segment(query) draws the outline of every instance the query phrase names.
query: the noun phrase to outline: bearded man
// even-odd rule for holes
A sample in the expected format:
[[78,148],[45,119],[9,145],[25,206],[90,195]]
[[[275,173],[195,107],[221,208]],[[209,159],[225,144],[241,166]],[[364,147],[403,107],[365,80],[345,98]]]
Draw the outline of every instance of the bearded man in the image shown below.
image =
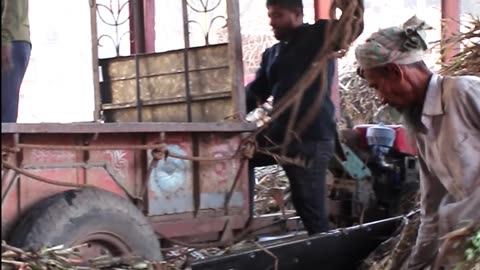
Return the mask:
[[480,77],[474,76],[443,77],[429,70],[423,61],[424,54],[428,49],[425,41],[426,31],[431,28],[424,22],[414,16],[401,27],[392,27],[380,30],[369,37],[364,44],[357,47],[355,52],[359,67],[359,74],[368,81],[369,86],[374,89],[383,102],[395,108],[403,114],[406,124],[416,140],[420,170],[421,204],[421,222],[415,246],[408,263],[408,269],[423,269],[433,263],[442,237],[447,233],[470,224],[480,225]]

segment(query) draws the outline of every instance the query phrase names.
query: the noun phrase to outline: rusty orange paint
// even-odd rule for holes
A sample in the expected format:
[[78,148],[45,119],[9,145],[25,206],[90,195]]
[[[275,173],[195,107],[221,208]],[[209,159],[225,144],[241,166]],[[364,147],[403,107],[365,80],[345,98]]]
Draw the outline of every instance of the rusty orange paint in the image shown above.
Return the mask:
[[444,22],[442,25],[442,62],[448,62],[454,55],[458,53],[459,49],[459,43],[455,46],[447,51],[445,51],[445,41],[455,33],[459,31],[460,26],[458,22],[460,18],[460,5],[459,0],[441,0],[441,7],[442,19]]
[[324,19],[329,19],[330,17],[330,9],[332,2],[332,0],[315,0],[314,3],[315,7],[314,11],[315,9],[314,15],[315,13],[315,20]]
[[[335,71],[331,91],[331,98],[334,105],[337,118],[338,120],[341,116],[340,103],[339,82],[338,67],[338,62],[339,61],[335,60]],[[324,19],[330,19],[330,9],[332,4],[332,0],[314,0],[314,8],[315,20]]]

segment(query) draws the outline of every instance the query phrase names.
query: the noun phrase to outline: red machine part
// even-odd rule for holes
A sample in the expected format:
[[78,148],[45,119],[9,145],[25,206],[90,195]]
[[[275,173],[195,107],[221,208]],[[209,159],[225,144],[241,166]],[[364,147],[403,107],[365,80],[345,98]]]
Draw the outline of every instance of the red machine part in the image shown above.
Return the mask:
[[[401,125],[387,125],[385,126],[394,129],[396,133],[396,137],[392,148],[397,151],[406,154],[414,156],[417,155],[414,138],[410,138],[407,131],[405,127]],[[361,125],[357,125],[352,129],[361,134],[360,145],[358,146],[364,149],[367,149],[368,147],[366,136],[367,129],[370,127],[375,126],[374,124],[365,124]]]

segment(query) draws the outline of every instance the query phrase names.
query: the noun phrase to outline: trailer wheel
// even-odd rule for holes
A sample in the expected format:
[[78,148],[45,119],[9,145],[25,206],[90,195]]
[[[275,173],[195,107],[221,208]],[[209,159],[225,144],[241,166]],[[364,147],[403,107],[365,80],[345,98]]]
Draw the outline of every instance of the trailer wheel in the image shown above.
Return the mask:
[[62,244],[68,247],[84,244],[78,251],[85,258],[93,258],[105,255],[119,256],[132,255],[137,255],[149,260],[162,260],[159,241],[153,231],[145,216],[129,201],[112,193],[97,188],[87,188],[79,190],[71,190],[52,196],[30,210],[22,219],[11,235],[11,244],[18,247],[37,249],[43,245],[53,246]]

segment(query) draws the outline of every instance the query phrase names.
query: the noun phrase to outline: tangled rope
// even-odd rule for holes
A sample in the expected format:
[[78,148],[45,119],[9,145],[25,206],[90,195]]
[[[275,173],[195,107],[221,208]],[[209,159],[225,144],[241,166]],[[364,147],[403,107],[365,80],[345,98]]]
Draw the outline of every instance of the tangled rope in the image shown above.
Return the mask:
[[[23,175],[31,179],[47,184],[72,188],[84,188],[93,187],[92,185],[84,184],[71,183],[64,181],[59,181],[36,175],[12,164],[7,161],[9,154],[20,152],[23,149],[31,149],[57,151],[96,151],[120,149],[129,150],[150,150],[153,158],[147,169],[147,175],[142,188],[138,196],[133,195],[122,185],[114,180],[119,185],[129,198],[135,201],[143,201],[141,199],[146,192],[148,179],[152,171],[157,165],[159,160],[165,160],[169,157],[196,162],[218,162],[231,160],[240,158],[242,160],[241,165],[237,172],[234,182],[230,191],[227,195],[225,206],[228,210],[228,205],[239,180],[242,172],[247,160],[252,158],[255,152],[255,143],[251,140],[247,140],[241,142],[233,155],[226,157],[206,157],[186,155],[182,155],[170,152],[167,145],[163,143],[159,144],[145,145],[117,145],[101,146],[95,145],[86,146],[48,145],[28,144],[18,143],[14,147],[2,146],[2,175],[8,176],[6,171],[11,170],[18,174]],[[2,195],[2,200],[7,194],[7,192]]]
[[93,187],[92,185],[84,184],[79,184],[71,183],[64,181],[59,181],[53,180],[33,174],[29,172],[26,170],[19,168],[8,162],[4,161],[3,160],[2,165],[2,166],[7,169],[11,170],[17,173],[33,179],[44,183],[63,187],[82,188]]
[[14,147],[2,146],[2,156],[8,153],[16,153],[23,149],[49,150],[52,151],[98,151],[122,149],[123,150],[152,150],[152,155],[158,159],[165,159],[169,157],[198,162],[206,162],[225,161],[240,158],[251,158],[255,150],[255,144],[250,140],[245,140],[240,143],[240,145],[232,156],[224,157],[208,157],[185,155],[176,154],[168,150],[167,145],[163,143],[159,144],[143,145],[91,145],[82,146],[76,145],[55,145],[33,144],[28,144],[20,143],[15,145]]

